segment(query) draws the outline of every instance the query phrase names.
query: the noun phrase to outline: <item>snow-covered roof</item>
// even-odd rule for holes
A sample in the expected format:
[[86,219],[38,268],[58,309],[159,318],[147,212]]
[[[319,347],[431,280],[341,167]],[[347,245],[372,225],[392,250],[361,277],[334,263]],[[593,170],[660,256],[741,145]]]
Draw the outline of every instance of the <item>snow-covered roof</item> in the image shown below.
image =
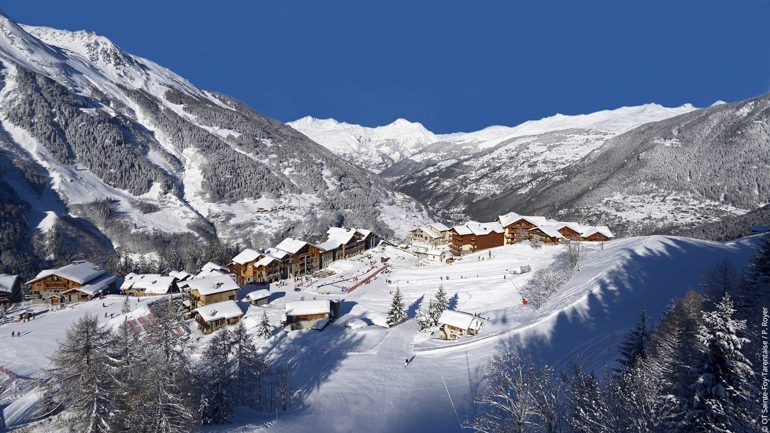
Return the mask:
[[609,238],[613,238],[614,236],[607,226],[598,226],[594,227],[588,227],[582,234],[583,237],[587,237],[592,235],[596,233],[599,233]]
[[312,325],[311,330],[315,330],[319,331],[323,330],[325,326],[329,323],[329,319],[319,319]]
[[232,262],[242,265],[248,263],[253,262],[258,259],[261,254],[255,250],[251,249],[246,249],[240,253],[233,258]]
[[521,215],[520,215],[515,212],[510,212],[510,213],[498,216],[499,221],[503,228],[521,219]]
[[247,295],[247,298],[252,301],[267,298],[271,295],[270,294],[269,290],[263,289],[251,292]]
[[0,274],[0,292],[12,292],[15,284],[19,277],[15,275]]
[[194,275],[190,273],[183,271],[171,271],[168,275],[176,278],[180,281],[183,281],[193,277]]
[[503,229],[501,224],[497,222],[482,223],[474,222],[469,222],[466,226],[472,231],[474,235],[479,236],[483,235],[487,235],[491,233],[504,233],[504,229]]
[[87,261],[78,261],[60,268],[51,270],[45,270],[41,272],[32,280],[26,283],[29,284],[53,274],[71,281],[81,284],[86,283],[101,275],[106,273],[106,271],[94,263]]
[[169,292],[174,282],[178,278],[171,276],[163,276],[159,274],[137,274],[131,273],[126,276],[124,282],[121,287],[121,290],[138,289],[145,289],[145,294],[165,294]]
[[303,301],[287,303],[285,307],[285,314],[288,316],[294,316],[318,314],[330,314],[330,300],[312,300],[310,301]]
[[441,315],[439,319],[439,324],[444,324],[465,330],[469,329],[480,330],[483,324],[477,316],[467,313],[449,310],[445,310]]
[[340,242],[340,244],[348,244],[357,233],[361,234],[355,229],[348,229],[336,227],[332,227],[327,230],[327,240],[334,240]]
[[441,237],[441,236],[428,228],[428,226],[422,226],[412,231],[421,231],[426,234],[433,239],[436,239]]
[[281,243],[276,246],[277,249],[293,254],[295,254],[303,248],[307,243],[307,242],[290,238],[285,238]]
[[256,268],[270,265],[270,263],[275,262],[279,262],[279,260],[271,256],[264,256],[255,263],[254,266]]
[[428,255],[439,256],[446,253],[446,251],[435,249],[431,249],[427,251],[427,253]]
[[501,226],[505,227],[518,221],[523,219],[533,225],[537,226],[551,223],[551,221],[548,221],[546,217],[538,216],[524,216],[513,212],[507,214],[499,216]]
[[553,225],[541,225],[530,229],[530,231],[537,230],[541,231],[548,236],[554,238],[560,239],[565,237],[557,230],[561,226]]
[[222,319],[228,319],[243,316],[244,313],[235,301],[230,300],[226,301],[220,302],[199,307],[192,311],[198,313],[201,318],[206,322]]
[[69,290],[74,290],[89,294],[92,296],[94,296],[106,289],[110,284],[116,281],[119,278],[106,272],[97,278],[91,281],[87,284],[76,287]]
[[558,229],[556,230],[566,227],[578,233],[582,233],[588,227],[582,225],[578,223],[570,222],[552,222],[551,225],[556,225],[554,226]]
[[213,270],[220,271],[225,273],[229,273],[229,269],[228,268],[212,262],[208,262],[202,267],[201,271],[208,271]]
[[274,248],[270,248],[265,251],[266,256],[267,255],[275,258],[278,260],[283,260],[288,254],[287,252]]
[[449,230],[449,228],[443,224],[439,223],[432,223],[428,225],[428,226],[436,229],[441,232],[445,232],[445,231]]
[[360,234],[365,238],[369,236],[372,232],[370,230],[362,229],[356,229],[355,231]]
[[465,225],[460,225],[462,226],[456,226],[452,227],[453,230],[457,232],[458,235],[470,235],[474,233]]
[[192,291],[197,290],[202,296],[206,296],[214,294],[233,290],[237,290],[241,287],[228,275],[215,275],[209,277],[191,280],[185,282],[186,286]]

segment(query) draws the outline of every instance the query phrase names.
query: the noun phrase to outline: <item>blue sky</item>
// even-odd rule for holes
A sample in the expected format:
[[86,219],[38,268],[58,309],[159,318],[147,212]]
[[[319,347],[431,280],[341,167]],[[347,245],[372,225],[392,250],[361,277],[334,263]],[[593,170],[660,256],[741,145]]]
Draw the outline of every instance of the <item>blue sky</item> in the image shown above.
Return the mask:
[[370,126],[385,125],[399,118],[420,122],[435,133],[473,131],[495,124],[512,126],[558,113],[579,114],[653,102],[673,107],[688,103],[701,107],[720,99],[731,103],[770,91],[770,1],[727,1],[693,0],[628,2],[624,1],[334,1],[199,1],[195,0],[69,1],[5,0],[0,8],[16,22],[73,30],[86,29],[107,37],[129,53],[150,59],[183,76],[200,88],[218,91],[236,97],[266,115],[285,122],[308,115]]

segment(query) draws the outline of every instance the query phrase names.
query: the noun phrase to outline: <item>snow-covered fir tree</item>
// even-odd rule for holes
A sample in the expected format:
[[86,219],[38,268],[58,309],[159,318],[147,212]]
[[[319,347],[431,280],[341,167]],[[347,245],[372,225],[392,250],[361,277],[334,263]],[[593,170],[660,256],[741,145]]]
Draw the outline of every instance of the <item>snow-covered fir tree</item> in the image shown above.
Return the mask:
[[231,386],[233,364],[230,358],[230,351],[231,337],[227,330],[221,330],[215,333],[204,349],[200,361],[198,377],[202,386],[201,401],[199,409],[200,417],[205,424],[224,424],[229,422],[233,415],[233,397],[231,393]]
[[624,367],[615,371],[622,372],[627,371],[634,367],[639,359],[643,360],[647,358],[647,348],[650,338],[650,331],[647,324],[650,318],[646,313],[646,306],[643,306],[640,315],[640,320],[624,337],[622,342],[618,345],[620,357],[616,360]]
[[432,303],[430,305],[429,311],[428,313],[431,319],[431,326],[437,326],[442,313],[447,309],[448,300],[447,295],[444,289],[443,284],[439,286],[438,290],[434,296]]
[[755,390],[751,382],[754,372],[751,365],[741,352],[742,347],[750,341],[740,335],[746,328],[746,321],[733,319],[734,309],[729,294],[726,294],[716,307],[716,311],[703,312],[703,322],[698,333],[698,338],[702,346],[702,356],[699,364],[695,366],[699,376],[693,386],[694,393],[693,406],[688,418],[696,427],[697,431],[714,432],[757,431],[759,426],[755,414],[748,410],[753,401]]
[[263,312],[261,319],[256,329],[257,337],[263,340],[267,340],[272,337],[272,330],[270,326],[266,312]]
[[398,286],[396,291],[393,295],[392,302],[389,310],[387,314],[386,321],[389,327],[395,326],[401,323],[407,319],[407,316],[404,305],[402,295]]
[[[232,357],[232,390],[235,404],[255,408],[262,410],[263,402],[266,398],[263,391],[267,388],[265,382],[270,376],[270,366],[264,357],[260,356],[255,345],[252,337],[247,331],[243,323],[239,322],[233,329],[231,335],[230,350]],[[267,319],[263,312],[263,322]]]
[[[415,318],[420,330],[428,329],[434,326],[431,315],[427,311],[420,309],[417,313]],[[432,299],[429,303],[429,312],[432,307]]]
[[109,330],[100,326],[97,317],[88,314],[77,320],[66,332],[66,337],[51,358],[51,368],[47,370],[50,380],[46,383],[47,405],[61,407],[69,413],[69,427],[72,432],[108,432],[120,428],[118,415],[121,411],[120,400],[118,393],[118,384],[114,377],[115,364],[108,351],[112,337]]
[[126,314],[130,312],[131,310],[129,302],[129,296],[125,295],[121,310],[121,314]]

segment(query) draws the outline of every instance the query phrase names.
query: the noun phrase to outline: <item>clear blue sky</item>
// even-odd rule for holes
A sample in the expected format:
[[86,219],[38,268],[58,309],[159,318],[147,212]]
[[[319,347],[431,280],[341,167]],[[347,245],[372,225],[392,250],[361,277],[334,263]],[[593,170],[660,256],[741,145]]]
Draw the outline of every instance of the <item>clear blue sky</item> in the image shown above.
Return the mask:
[[578,114],[652,102],[674,107],[687,103],[702,107],[721,99],[731,102],[770,92],[770,0],[560,1],[344,1],[340,0],[220,1],[175,0],[85,1],[5,0],[0,8],[16,22],[72,30],[86,29],[107,37],[129,53],[153,60],[188,79],[197,86],[234,96],[266,115],[285,122],[308,115],[370,126],[385,125],[400,117],[420,122],[436,133],[478,130],[496,124],[512,126],[558,113]]

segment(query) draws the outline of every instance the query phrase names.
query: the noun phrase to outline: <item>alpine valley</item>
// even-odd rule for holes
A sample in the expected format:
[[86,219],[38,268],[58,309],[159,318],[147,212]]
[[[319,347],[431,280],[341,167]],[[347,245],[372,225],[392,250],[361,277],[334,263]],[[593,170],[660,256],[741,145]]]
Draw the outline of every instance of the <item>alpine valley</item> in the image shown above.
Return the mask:
[[[309,117],[285,124],[268,118],[230,96],[199,89],[183,78],[149,60],[131,56],[105,38],[92,33],[20,25],[0,15],[0,199],[4,210],[0,218],[0,269],[29,275],[42,260],[66,262],[76,256],[119,260],[126,257],[150,262],[161,257],[170,268],[197,268],[207,259],[220,259],[242,247],[265,248],[288,236],[318,241],[330,226],[363,227],[395,241],[431,219],[450,224],[472,220],[489,221],[509,211],[608,226],[619,236],[676,230],[729,220],[760,208],[770,199],[766,178],[770,177],[770,95],[698,109],[688,104],[673,109],[651,104],[573,116],[558,115],[512,127],[494,126],[471,133],[433,134],[422,125],[399,119],[387,126],[372,128]],[[206,255],[192,256],[190,246],[205,246]]]

